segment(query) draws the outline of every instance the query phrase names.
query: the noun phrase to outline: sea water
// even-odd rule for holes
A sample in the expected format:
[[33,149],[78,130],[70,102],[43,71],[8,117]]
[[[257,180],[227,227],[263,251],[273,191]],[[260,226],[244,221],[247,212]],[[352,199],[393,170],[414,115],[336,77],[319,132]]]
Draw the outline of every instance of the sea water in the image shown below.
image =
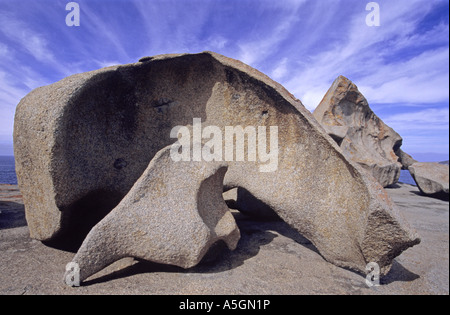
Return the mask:
[[15,167],[14,156],[0,156],[0,184],[10,184],[15,185],[17,184],[17,180],[15,171]]
[[416,186],[416,184],[413,178],[408,170],[401,170],[399,181],[399,182]]

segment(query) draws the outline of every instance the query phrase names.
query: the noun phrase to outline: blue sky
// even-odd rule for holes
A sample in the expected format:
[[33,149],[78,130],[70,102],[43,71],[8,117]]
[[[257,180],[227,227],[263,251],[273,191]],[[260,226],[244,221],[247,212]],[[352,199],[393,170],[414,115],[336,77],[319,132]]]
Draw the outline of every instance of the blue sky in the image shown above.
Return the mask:
[[71,74],[97,69],[109,65],[136,62],[140,57],[166,53],[213,51],[241,60],[263,72],[282,84],[311,110],[315,108],[336,77],[342,74],[352,80],[364,94],[374,112],[402,136],[404,151],[419,156],[431,153],[437,160],[448,159],[449,145],[449,0],[390,0],[376,1],[380,7],[380,27],[368,27],[365,22],[368,13],[365,0],[106,0],[79,0],[80,11],[80,27],[69,27],[65,24],[67,0],[0,0],[0,154],[12,154],[12,132],[15,107],[22,97],[36,87],[53,83]]

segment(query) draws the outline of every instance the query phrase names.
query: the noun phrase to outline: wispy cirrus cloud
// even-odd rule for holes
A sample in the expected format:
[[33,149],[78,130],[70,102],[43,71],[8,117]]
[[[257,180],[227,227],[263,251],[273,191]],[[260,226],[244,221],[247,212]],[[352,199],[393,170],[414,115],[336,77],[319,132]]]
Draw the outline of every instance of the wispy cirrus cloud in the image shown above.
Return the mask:
[[449,51],[448,47],[444,47],[433,50],[426,51],[406,61],[400,61],[393,63],[383,65],[383,68],[373,74],[361,79],[360,89],[371,102],[382,104],[389,103],[416,104],[448,102],[449,98],[449,78],[448,74],[449,60]]
[[279,19],[277,24],[272,28],[263,30],[256,39],[243,38],[238,41],[237,45],[239,48],[239,52],[238,59],[252,66],[256,66],[275,54],[277,54],[283,42],[287,40],[296,26],[300,21],[300,16],[297,11],[302,7],[302,4],[306,1],[296,1],[294,6],[288,7],[290,6],[283,7],[279,14],[282,18]]
[[385,118],[385,122],[391,125],[395,125],[398,129],[403,131],[412,130],[425,130],[429,131],[434,130],[448,130],[449,122],[449,108],[429,108],[427,109],[410,112],[394,114],[389,116]]
[[10,54],[10,49],[5,44],[1,43],[0,44],[0,57],[3,58],[8,58],[8,57]]
[[[87,3],[82,6],[84,34],[91,40],[86,43],[96,48],[100,42],[102,44],[104,49],[109,49],[113,51],[116,58],[126,61],[130,60],[130,57],[126,49],[126,44],[124,36],[124,32],[120,31],[120,26],[113,18],[115,17],[108,16],[108,10],[104,10],[108,8],[108,5],[102,8],[96,7],[92,7]],[[84,54],[92,56],[92,52],[86,52],[85,50]],[[95,40],[99,41],[96,43],[91,41]]]
[[[81,11],[81,27],[67,27],[64,22],[66,0],[40,1],[28,0],[0,1],[0,97],[0,137],[11,133],[14,108],[20,98],[37,86],[51,83],[71,74],[116,64],[135,62],[142,56],[166,53],[188,52],[192,53],[211,50],[248,63],[281,83],[304,103],[308,109],[314,110],[337,75],[344,75],[356,83],[376,113],[401,130],[406,144],[428,138],[431,144],[449,140],[443,134],[449,123],[431,120],[448,108],[449,91],[448,57],[449,29],[447,0],[378,0],[381,10],[381,27],[368,27],[365,23],[367,1],[353,0],[284,0],[280,1],[264,0],[190,0],[117,0],[113,1],[79,0]],[[434,125],[436,136],[421,127],[417,130],[407,129],[408,124]]]
[[[445,68],[448,63],[448,47],[434,47],[428,51],[427,46],[421,46],[425,51],[417,51],[418,40],[431,37],[428,42],[448,46],[448,24],[443,23],[431,30],[421,32],[416,28],[420,22],[433,8],[433,1],[428,2],[418,1],[384,1],[380,3],[382,11],[382,27],[366,27],[364,20],[366,11],[349,16],[348,22],[342,21],[343,26],[332,16],[325,23],[334,24],[337,29],[341,28],[349,30],[341,33],[341,37],[335,40],[336,44],[315,54],[307,54],[307,62],[295,62],[295,56],[290,57],[291,70],[297,74],[285,79],[283,83],[312,110],[317,106],[333,80],[339,75],[345,75],[357,83],[366,95],[370,102],[392,103],[397,102],[432,102],[448,100],[448,90],[444,87],[448,82],[448,72]],[[417,55],[408,54],[413,47]],[[421,90],[422,96],[418,97]]]
[[0,131],[0,135],[12,135],[13,127],[14,114],[15,106],[20,100],[29,90],[25,88],[21,88],[14,84],[14,78],[10,75],[0,70]]
[[54,62],[55,59],[53,53],[48,48],[48,42],[42,34],[37,33],[28,27],[26,23],[8,14],[0,13],[0,19],[2,22],[2,27],[0,30],[6,37],[8,39],[14,43],[16,47],[25,51],[37,60],[43,62]]

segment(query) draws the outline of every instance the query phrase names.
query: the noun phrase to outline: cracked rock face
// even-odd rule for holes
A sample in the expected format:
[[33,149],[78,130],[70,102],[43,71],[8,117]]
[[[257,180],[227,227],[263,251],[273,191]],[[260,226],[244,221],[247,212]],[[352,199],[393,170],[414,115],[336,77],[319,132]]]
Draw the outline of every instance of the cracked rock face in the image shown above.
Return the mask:
[[[138,63],[110,67],[69,77],[57,83],[34,90],[19,103],[15,116],[14,143],[17,175],[25,206],[31,236],[55,246],[77,248],[88,234],[85,244],[99,238],[90,236],[101,233],[111,224],[126,220],[133,222],[132,200],[137,200],[136,187],[142,184],[142,177],[161,150],[177,141],[169,136],[174,126],[188,126],[192,131],[194,118],[201,120],[203,127],[214,126],[224,134],[227,126],[277,127],[278,152],[275,172],[260,172],[267,162],[262,160],[226,161],[228,169],[223,182],[225,189],[236,187],[243,192],[236,202],[236,207],[247,214],[269,213],[269,209],[311,241],[328,262],[365,273],[368,262],[378,262],[384,275],[389,270],[393,259],[406,249],[421,241],[398,213],[394,205],[381,186],[358,165],[348,158],[303,105],[281,86],[256,70],[242,63],[211,52],[198,54],[164,55],[141,59]],[[134,234],[134,242],[149,242],[153,254],[171,242],[195,234],[189,227],[195,226],[206,231],[214,225],[204,215],[203,220],[174,234],[159,233],[146,240],[146,234]],[[167,202],[172,204],[175,197],[182,208],[194,209],[193,199],[197,190],[187,187],[184,193],[167,194]],[[85,252],[82,245],[78,256],[81,266],[86,262],[85,270],[96,270],[103,252]],[[142,211],[142,217],[165,225],[161,210],[147,207],[133,211]],[[194,254],[186,247],[183,257],[200,257],[198,250],[209,243],[202,242],[192,247]],[[180,183],[162,176],[161,181],[188,186],[192,184],[189,177],[178,176]],[[220,201],[208,199],[206,212],[224,211],[214,205]],[[129,230],[117,228],[113,237],[123,239]],[[200,161],[197,167],[216,170],[205,161]],[[197,260],[190,258],[179,265],[189,266]],[[123,244],[129,244],[131,234]]]
[[341,75],[334,82],[321,102],[314,111],[314,116],[321,124],[329,134],[338,144],[348,158],[360,165],[376,178],[379,183],[384,187],[397,183],[399,178],[402,166],[396,153],[399,149],[402,143],[402,138],[391,128],[384,123],[371,109],[365,97],[361,94],[356,86],[351,81]]

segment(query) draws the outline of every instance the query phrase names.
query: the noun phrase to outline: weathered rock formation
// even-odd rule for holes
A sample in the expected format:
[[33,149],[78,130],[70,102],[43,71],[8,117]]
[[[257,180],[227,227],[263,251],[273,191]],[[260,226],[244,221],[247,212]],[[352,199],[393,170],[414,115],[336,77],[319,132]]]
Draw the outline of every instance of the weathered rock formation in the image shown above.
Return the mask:
[[395,153],[398,157],[398,161],[402,164],[402,169],[407,171],[412,164],[419,162],[416,160],[410,155],[403,151],[399,148]]
[[374,176],[383,187],[394,184],[398,181],[402,165],[398,161],[398,157],[395,152],[398,151],[402,143],[402,138],[391,128],[384,123],[371,109],[366,99],[359,91],[356,85],[343,76],[339,76],[334,82],[314,112],[314,116],[325,129],[330,136],[337,142],[347,157],[356,162]]
[[436,163],[429,163],[415,163],[408,168],[417,185],[421,192],[428,195],[449,199],[449,166],[444,164]]
[[[110,67],[69,77],[51,85],[35,89],[18,104],[15,118],[14,139],[17,175],[24,200],[29,228],[33,238],[66,246],[73,238],[75,244],[83,239],[95,224],[92,235],[102,235],[106,222],[133,221],[134,213],[148,213],[142,218],[157,216],[150,222],[157,222],[162,210],[147,208],[151,203],[142,200],[143,209],[134,209],[131,204],[144,189],[141,185],[152,175],[150,162],[157,164],[157,152],[176,141],[169,136],[174,126],[192,126],[195,118],[200,119],[204,127],[212,126],[223,133],[227,126],[277,127],[278,148],[270,144],[270,150],[277,153],[277,169],[272,172],[260,172],[267,162],[260,157],[254,161],[227,161],[228,170],[224,179],[224,189],[237,187],[258,202],[237,202],[238,209],[257,215],[262,205],[272,210],[312,242],[328,262],[364,273],[368,262],[378,262],[383,275],[389,270],[393,259],[406,249],[421,241],[402,218],[382,187],[356,164],[347,158],[304,106],[281,86],[254,69],[242,63],[214,53],[206,52],[201,54],[165,55],[147,58],[135,64]],[[161,233],[152,237],[151,247],[156,250],[171,243],[172,235]],[[83,255],[83,246],[78,257],[92,257],[81,264],[92,271],[88,266],[101,256],[106,262],[111,252],[103,251]],[[167,194],[167,202],[171,204],[174,197],[194,210],[193,195]],[[215,208],[219,201],[205,202],[203,211],[223,212]],[[121,237],[129,232],[125,227],[118,227],[110,237]],[[194,231],[180,230],[176,239],[192,236]],[[180,185],[193,185],[188,178],[179,173]],[[159,190],[169,180],[161,176]],[[135,242],[148,240],[136,234]],[[194,193],[196,188],[191,188],[186,194]],[[202,181],[196,177],[195,186]],[[266,141],[258,141],[259,147]],[[111,216],[104,217],[113,209]]]
[[231,213],[222,198],[223,180],[227,167],[224,163],[214,162],[210,163],[196,162],[175,162],[170,158],[170,146],[158,152],[142,175],[117,207],[113,210],[90,231],[72,262],[77,263],[80,270],[80,282],[113,262],[125,257],[131,257],[188,268],[195,266],[215,243],[222,241],[231,249],[235,249],[240,237],[240,232]]

